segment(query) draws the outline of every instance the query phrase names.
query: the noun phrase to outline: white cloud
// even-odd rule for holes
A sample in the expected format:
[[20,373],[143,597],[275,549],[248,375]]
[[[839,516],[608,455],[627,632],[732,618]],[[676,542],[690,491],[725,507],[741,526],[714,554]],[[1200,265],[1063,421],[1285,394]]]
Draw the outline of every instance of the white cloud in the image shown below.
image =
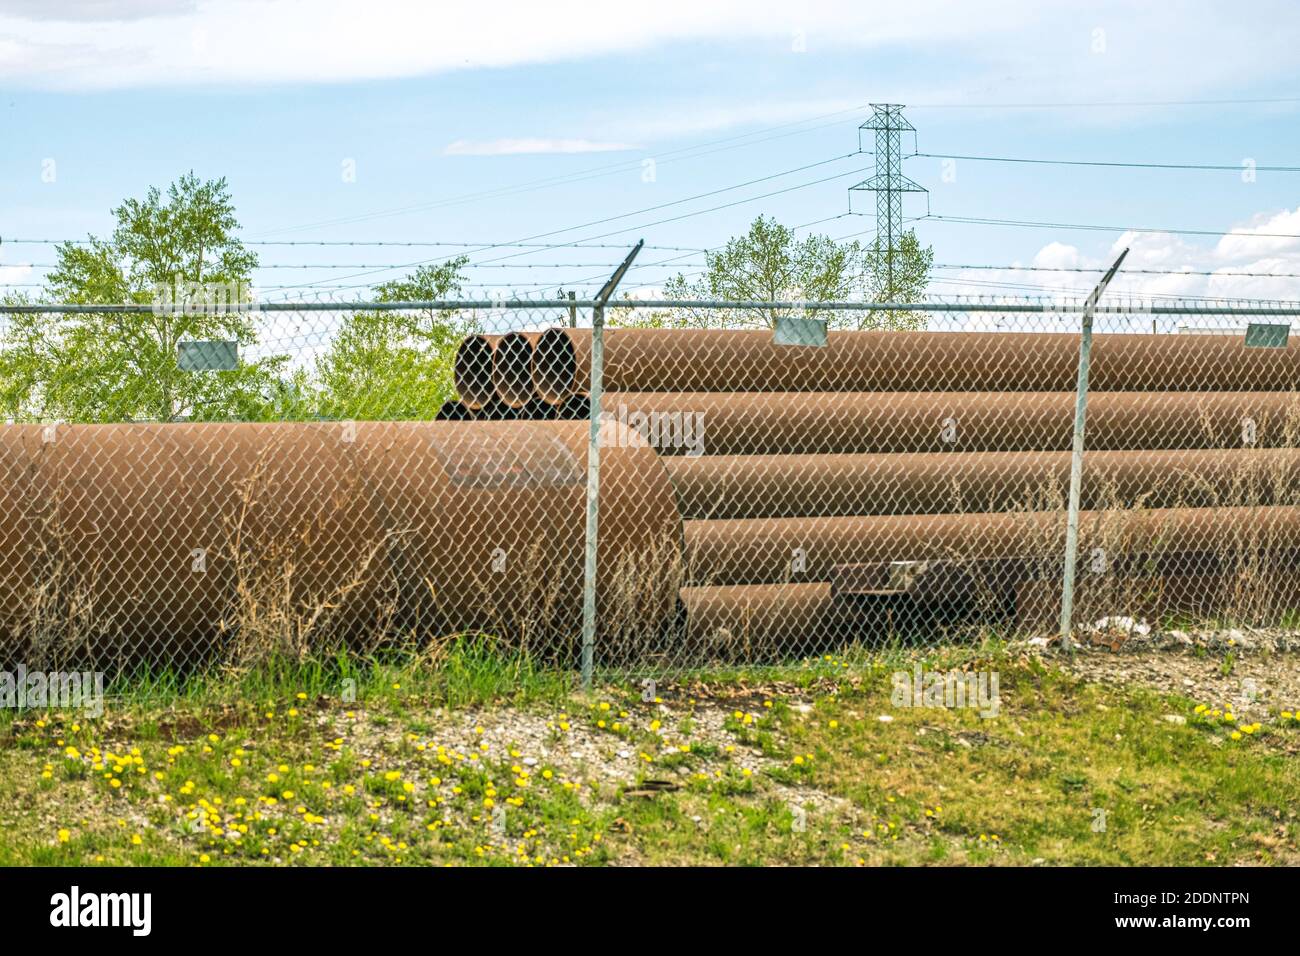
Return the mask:
[[1079,252],[1075,247],[1059,242],[1054,241],[1043,247],[1035,256],[1032,264],[1039,267],[1071,268],[1079,266]]
[[197,0],[5,0],[3,15],[10,18],[37,21],[89,22],[102,21],[126,21],[159,16],[178,16],[194,12],[198,5]]
[[493,156],[531,154],[572,154],[623,151],[637,149],[636,145],[619,142],[601,142],[584,139],[506,138],[481,142],[456,140],[443,149],[443,155],[476,156]]
[[[1299,18],[1282,0],[1257,0],[1246,17],[1237,8],[1199,2],[1191,14],[1170,17],[1163,6],[1141,7],[1115,0],[1095,0],[1087,9],[1023,0],[972,3],[923,0],[893,6],[850,0],[815,0],[794,6],[786,0],[658,0],[654,5],[612,5],[585,0],[414,3],[399,0],[224,0],[173,4],[150,0],[10,0],[0,13],[0,82],[28,87],[77,90],[206,84],[331,83],[437,74],[455,70],[611,58],[611,69],[626,69],[627,54],[699,41],[748,56],[785,53],[801,57],[813,73],[822,54],[839,50],[916,52],[915,67],[893,67],[879,84],[892,91],[934,85],[936,58],[943,58],[942,83],[959,90],[979,90],[974,99],[994,99],[1033,90],[1034,99],[1074,98],[1085,88],[1090,99],[1131,98],[1138,87],[1144,99],[1188,95],[1230,96],[1234,87],[1265,84],[1271,78],[1290,79]],[[1105,52],[1094,51],[1097,29],[1105,30]]]

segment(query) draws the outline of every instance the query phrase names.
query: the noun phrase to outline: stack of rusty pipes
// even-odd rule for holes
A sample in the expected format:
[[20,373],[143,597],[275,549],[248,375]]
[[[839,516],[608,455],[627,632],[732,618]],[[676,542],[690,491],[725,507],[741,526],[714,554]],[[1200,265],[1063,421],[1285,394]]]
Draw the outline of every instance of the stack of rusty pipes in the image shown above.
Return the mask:
[[[826,348],[779,347],[767,331],[614,329],[606,331],[604,413],[656,446],[670,478],[683,521],[687,585],[680,590],[694,641],[739,640],[747,646],[786,646],[850,621],[835,592],[836,569],[866,563],[1006,560],[1023,573],[1031,550],[1058,555],[1059,498],[1044,493],[1068,481],[1079,342],[1071,333],[831,332]],[[1300,348],[1249,349],[1238,335],[1102,334],[1094,338],[1082,523],[1096,541],[1114,535],[1116,502],[1128,509],[1116,547],[1198,558],[1247,546],[1281,553],[1300,548],[1300,459],[1295,447],[1300,419]],[[465,408],[542,408],[544,417],[585,416],[591,341],[589,329],[554,329],[466,340],[456,362],[456,379]],[[1166,595],[1214,593],[1190,565],[1165,576]],[[1011,582],[1026,606],[1041,597],[1049,575]]]

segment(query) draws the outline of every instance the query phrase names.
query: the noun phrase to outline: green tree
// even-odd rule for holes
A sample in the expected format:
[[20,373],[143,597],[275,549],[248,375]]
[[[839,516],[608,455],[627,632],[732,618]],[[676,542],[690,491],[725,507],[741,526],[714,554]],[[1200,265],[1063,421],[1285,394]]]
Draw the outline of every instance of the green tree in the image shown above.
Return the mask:
[[[321,417],[332,419],[431,419],[445,401],[453,397],[452,368],[456,349],[463,337],[478,331],[476,319],[441,310],[369,310],[348,315],[335,335],[327,351],[317,360],[315,369]],[[405,302],[443,299],[460,291],[462,280],[461,270],[469,259],[462,256],[437,265],[422,266],[406,278],[375,286],[375,299],[381,302]]]
[[256,327],[248,307],[249,278],[258,261],[233,234],[239,226],[225,179],[202,182],[191,172],[169,186],[165,195],[151,187],[143,199],[129,199],[112,211],[117,226],[107,240],[91,236],[85,244],[65,243],[57,247],[58,266],[47,276],[46,300],[84,305],[130,303],[154,305],[150,312],[12,315],[4,331],[0,363],[0,395],[8,415],[21,420],[107,421],[265,418],[285,357],[262,358],[232,371],[188,372],[177,366],[178,343],[189,340],[235,340],[241,348],[255,344]]
[[[733,237],[718,251],[705,253],[705,269],[698,277],[679,273],[664,284],[665,298],[694,300],[808,302],[824,301],[917,302],[924,296],[933,254],[929,248],[922,248],[911,230],[901,237],[891,257],[895,280],[891,292],[888,282],[888,261],[875,244],[864,249],[857,241],[841,243],[819,234],[797,239],[792,230],[770,217],[758,216],[744,236]],[[644,315],[618,314],[611,320],[626,324],[674,327],[772,327],[782,310],[757,310],[684,308]],[[919,322],[915,314],[877,311],[831,311],[808,309],[801,314],[826,319],[833,328],[912,328]]]

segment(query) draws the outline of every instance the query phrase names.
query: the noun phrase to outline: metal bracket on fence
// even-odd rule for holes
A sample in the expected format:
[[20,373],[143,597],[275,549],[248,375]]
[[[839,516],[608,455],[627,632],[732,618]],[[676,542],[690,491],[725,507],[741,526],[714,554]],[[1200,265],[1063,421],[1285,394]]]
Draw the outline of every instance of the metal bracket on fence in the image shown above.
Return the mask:
[[184,371],[230,371],[239,369],[238,343],[234,341],[213,340],[215,341],[182,341],[178,343],[177,362],[180,369]]
[[1252,323],[1247,324],[1244,340],[1245,347],[1262,348],[1286,348],[1288,344],[1290,328],[1289,324]]
[[773,340],[775,345],[786,346],[799,346],[826,347],[828,343],[827,321],[819,319],[788,315],[778,315],[775,322]]
[[596,296],[593,307],[589,404],[589,426],[583,606],[581,661],[581,680],[584,689],[590,689],[592,681],[596,624],[596,589],[598,541],[601,406],[603,386],[603,341],[605,305],[644,244],[643,238],[637,243]]
[[1081,338],[1076,397],[1076,403],[1063,576],[1060,634],[1063,649],[1072,650],[1072,624],[1082,472],[1093,316],[1098,302],[1129,251],[1126,247],[1120,254],[1085,302],[1081,323]]

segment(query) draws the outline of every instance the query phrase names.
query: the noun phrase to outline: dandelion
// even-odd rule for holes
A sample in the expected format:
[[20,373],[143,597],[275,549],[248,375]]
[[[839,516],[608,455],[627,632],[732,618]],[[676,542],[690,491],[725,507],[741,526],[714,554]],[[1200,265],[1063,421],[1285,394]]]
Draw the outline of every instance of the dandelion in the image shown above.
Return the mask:
[[67,828],[62,828],[57,831],[57,838],[60,843],[67,843],[70,839],[70,832]]

